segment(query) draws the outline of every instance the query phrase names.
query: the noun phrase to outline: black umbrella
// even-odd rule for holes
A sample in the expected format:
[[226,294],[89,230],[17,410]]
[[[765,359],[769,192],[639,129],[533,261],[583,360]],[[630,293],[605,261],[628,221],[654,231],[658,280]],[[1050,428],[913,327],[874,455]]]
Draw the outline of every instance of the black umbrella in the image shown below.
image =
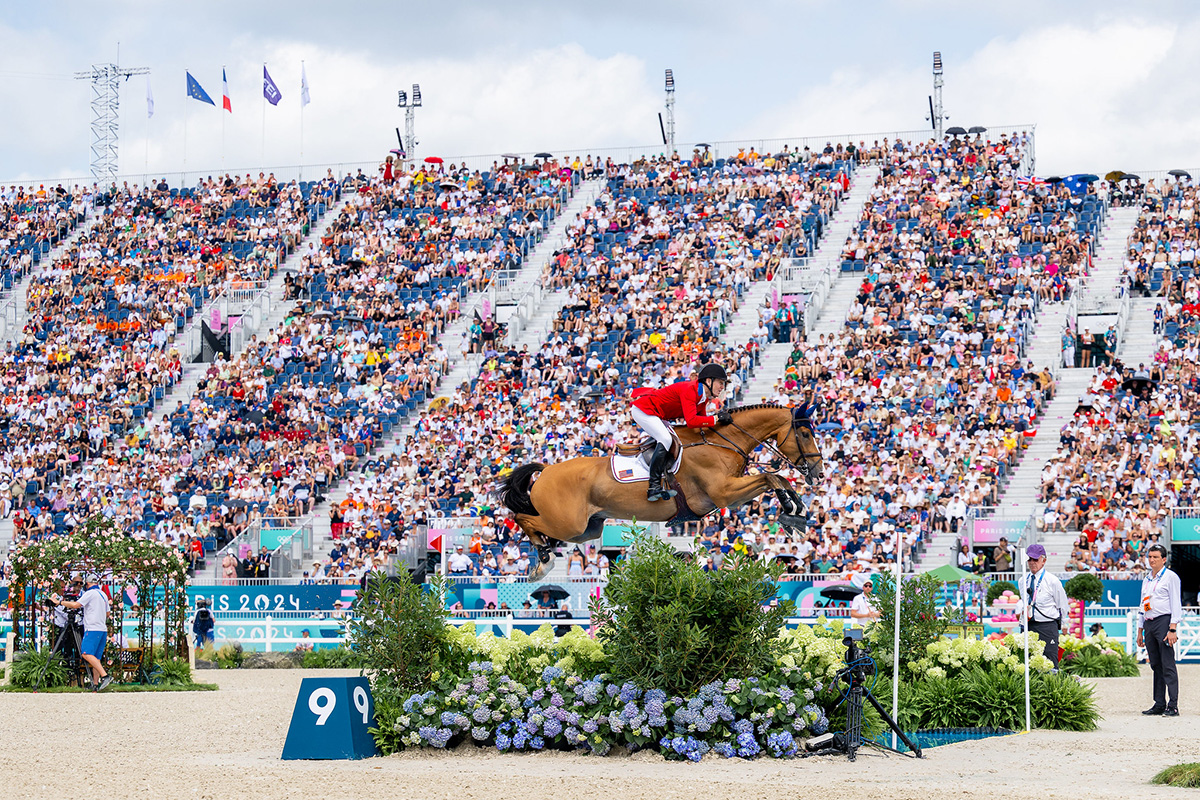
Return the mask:
[[958,126],[953,127],[949,128],[944,132],[948,135],[956,136],[963,135],[967,134],[967,130],[963,128]]
[[540,172],[541,168],[535,164],[530,164],[528,165],[524,165],[523,168],[525,171]]
[[1063,180],[1063,178],[1057,176],[1053,176],[1045,179],[1045,183],[1061,183]]
[[543,159],[553,158],[552,154],[545,152],[539,152],[534,155],[534,158],[538,158]]
[[1081,182],[1088,183],[1095,182],[1099,180],[1099,176],[1092,174],[1084,174],[1075,176],[1076,180]]
[[987,132],[987,128],[982,126],[972,126],[968,132],[972,134],[979,134]]
[[545,592],[549,591],[551,599],[557,601],[569,598],[571,594],[558,585],[550,584],[538,586],[530,591],[531,598],[535,596],[540,597]]
[[697,143],[696,146],[698,148],[708,148],[712,146],[708,143],[702,143]]
[[862,593],[861,589],[851,584],[844,584],[827,587],[820,591],[821,596],[831,600],[840,601],[850,601]]
[[1140,394],[1152,388],[1157,382],[1148,378],[1138,377],[1135,377],[1124,380],[1120,387],[1124,390]]
[[1140,176],[1132,173],[1127,173],[1122,176],[1120,180],[1124,181],[1133,180],[1140,180]]
[[346,265],[353,267],[361,267],[365,264],[361,259],[353,258],[346,261]]
[[332,312],[327,310],[320,310],[312,313],[311,316],[316,318],[331,317],[333,316]]
[[518,159],[521,157],[515,153],[506,153],[501,156],[506,159]]
[[1187,171],[1180,169],[1173,169],[1168,172],[1169,175],[1176,177],[1185,177],[1190,179],[1191,175]]

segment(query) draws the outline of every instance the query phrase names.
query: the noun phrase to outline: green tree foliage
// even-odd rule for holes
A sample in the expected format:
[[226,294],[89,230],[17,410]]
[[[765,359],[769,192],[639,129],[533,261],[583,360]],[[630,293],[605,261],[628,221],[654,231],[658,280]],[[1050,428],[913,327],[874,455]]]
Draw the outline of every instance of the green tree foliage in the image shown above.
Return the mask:
[[787,644],[778,636],[794,606],[790,601],[766,609],[775,592],[774,583],[782,567],[731,553],[721,571],[706,572],[697,561],[678,559],[670,546],[645,532],[635,533],[631,556],[614,568],[603,596],[592,600],[592,617],[608,658],[609,671],[615,679],[631,681],[642,688],[658,688],[672,695],[688,695],[708,683],[731,676],[763,675],[772,670]]

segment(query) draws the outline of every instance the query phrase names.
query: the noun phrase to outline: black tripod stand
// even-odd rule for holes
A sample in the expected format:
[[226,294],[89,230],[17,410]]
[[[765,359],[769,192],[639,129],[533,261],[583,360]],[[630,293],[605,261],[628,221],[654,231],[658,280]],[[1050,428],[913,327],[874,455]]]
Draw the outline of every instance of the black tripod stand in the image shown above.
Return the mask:
[[[845,738],[839,743],[835,737],[833,749],[846,751],[850,761],[855,761],[858,748],[863,744],[862,729],[863,699],[868,700],[882,718],[917,758],[921,757],[921,748],[910,740],[866,685],[867,665],[872,663],[870,657],[859,649],[858,643],[862,638],[862,629],[852,628],[846,630],[843,642],[847,649],[846,666],[838,675],[839,680],[845,681],[848,685],[847,700],[847,728]],[[900,751],[874,741],[867,741],[868,744],[899,753]]]
[[82,639],[80,631],[82,626],[78,618],[78,612],[70,612],[68,616],[66,625],[59,629],[60,633],[50,649],[50,655],[46,660],[33,686],[34,691],[40,689],[50,662],[55,654],[63,654],[64,661],[72,674],[78,675],[82,651]]

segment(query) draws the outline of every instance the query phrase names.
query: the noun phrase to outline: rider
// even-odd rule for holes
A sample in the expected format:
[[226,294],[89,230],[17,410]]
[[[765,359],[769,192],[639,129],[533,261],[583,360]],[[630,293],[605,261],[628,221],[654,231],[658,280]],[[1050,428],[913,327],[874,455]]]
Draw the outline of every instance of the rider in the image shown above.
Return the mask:
[[682,419],[689,428],[714,427],[719,424],[729,424],[733,419],[725,409],[710,413],[718,405],[728,381],[725,369],[717,364],[707,364],[699,370],[694,381],[683,381],[658,389],[646,387],[635,389],[632,395],[634,401],[631,413],[635,423],[658,443],[652,455],[647,497],[651,501],[665,500],[674,497],[676,492],[663,486],[663,478],[667,460],[672,443],[672,434],[666,420]]

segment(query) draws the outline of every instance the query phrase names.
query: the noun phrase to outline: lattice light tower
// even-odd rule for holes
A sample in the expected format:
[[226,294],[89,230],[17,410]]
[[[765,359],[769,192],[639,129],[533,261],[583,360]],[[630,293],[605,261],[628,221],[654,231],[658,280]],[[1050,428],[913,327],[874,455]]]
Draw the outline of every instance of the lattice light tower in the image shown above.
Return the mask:
[[415,162],[416,157],[415,148],[418,143],[415,137],[415,110],[422,106],[422,95],[418,84],[412,84],[411,102],[407,92],[403,90],[398,90],[398,107],[406,109],[405,114],[405,130],[404,143],[405,155],[408,160]]
[[930,118],[932,126],[938,140],[942,139],[945,116],[943,112],[942,98],[943,76],[943,65],[940,51],[934,51],[933,56],[933,94],[930,98]]
[[114,63],[92,65],[91,70],[75,72],[74,78],[91,82],[93,92],[91,104],[93,115],[91,126],[92,136],[91,150],[92,154],[91,170],[92,178],[110,180],[117,175],[119,155],[119,82],[121,78],[128,80],[131,76],[149,74],[150,70],[146,67],[122,67]]
[[665,131],[668,148],[672,154],[675,150],[675,119],[674,115],[675,97],[675,85],[672,68],[665,69],[665,87],[666,99],[665,103],[666,115]]

